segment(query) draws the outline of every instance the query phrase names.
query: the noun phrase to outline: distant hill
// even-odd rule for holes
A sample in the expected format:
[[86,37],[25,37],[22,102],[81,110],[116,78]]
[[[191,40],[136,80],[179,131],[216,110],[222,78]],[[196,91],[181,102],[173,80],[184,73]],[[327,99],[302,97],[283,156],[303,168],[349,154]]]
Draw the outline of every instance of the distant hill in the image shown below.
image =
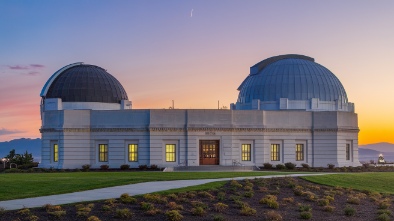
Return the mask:
[[368,162],[371,160],[377,161],[379,155],[382,154],[387,162],[394,162],[394,144],[388,143],[375,143],[377,144],[359,145],[359,160],[362,161]]
[[16,153],[21,154],[27,151],[33,155],[35,161],[38,162],[41,160],[41,139],[37,138],[38,139],[30,139],[23,138],[19,139],[15,139],[10,141],[3,142],[0,142],[0,158],[2,158],[8,155],[11,150],[14,149],[16,150]]

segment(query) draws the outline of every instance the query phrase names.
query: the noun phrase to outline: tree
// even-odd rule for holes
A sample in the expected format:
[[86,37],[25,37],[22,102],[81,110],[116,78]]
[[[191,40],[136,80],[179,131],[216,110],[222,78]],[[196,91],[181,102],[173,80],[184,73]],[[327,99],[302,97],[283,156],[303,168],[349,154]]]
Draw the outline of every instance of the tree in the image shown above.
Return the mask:
[[15,149],[12,149],[6,157],[7,158],[9,159],[9,163],[14,163],[18,165],[20,165],[29,164],[34,162],[34,159],[31,153],[28,153],[27,151],[23,154],[16,154]]

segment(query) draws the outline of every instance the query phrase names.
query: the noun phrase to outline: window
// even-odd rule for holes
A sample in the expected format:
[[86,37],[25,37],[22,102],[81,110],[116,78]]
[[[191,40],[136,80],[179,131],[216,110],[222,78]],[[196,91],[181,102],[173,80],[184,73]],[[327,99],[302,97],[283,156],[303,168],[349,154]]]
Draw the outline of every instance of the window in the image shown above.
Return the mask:
[[54,162],[58,162],[59,158],[57,157],[59,157],[58,152],[58,144],[54,144],[53,147],[53,160]]
[[108,160],[108,145],[106,144],[99,144],[99,161],[102,162],[107,162]]
[[295,151],[296,155],[296,161],[303,161],[304,159],[304,144],[296,144],[296,151],[295,149],[296,153]]
[[346,144],[346,160],[350,160],[350,144]]
[[176,160],[176,145],[174,144],[166,144],[165,147],[165,152],[166,162],[175,162]]
[[280,144],[271,144],[271,161],[279,161],[280,159]]
[[129,160],[130,162],[134,162],[138,161],[138,144],[129,144],[128,146]]
[[251,161],[251,144],[242,144],[241,157],[242,161]]

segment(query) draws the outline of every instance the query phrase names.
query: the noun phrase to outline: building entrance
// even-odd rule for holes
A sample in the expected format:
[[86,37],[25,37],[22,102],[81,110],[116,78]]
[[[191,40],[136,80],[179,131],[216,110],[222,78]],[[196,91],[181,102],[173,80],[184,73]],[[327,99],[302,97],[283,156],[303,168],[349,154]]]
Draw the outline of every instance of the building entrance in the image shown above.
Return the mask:
[[219,140],[200,140],[200,165],[219,165]]

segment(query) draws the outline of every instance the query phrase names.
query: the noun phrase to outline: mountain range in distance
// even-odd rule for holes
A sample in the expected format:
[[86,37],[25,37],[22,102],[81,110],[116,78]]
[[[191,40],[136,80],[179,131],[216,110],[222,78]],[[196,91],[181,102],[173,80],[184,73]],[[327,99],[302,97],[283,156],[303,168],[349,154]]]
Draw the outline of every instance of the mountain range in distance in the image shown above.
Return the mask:
[[[41,158],[41,138],[34,139],[26,138],[22,138],[20,139],[16,139],[9,141],[4,142],[0,142],[0,159],[8,155],[11,150],[15,149],[17,154],[22,154],[28,151],[28,153],[32,153],[33,157],[36,162],[40,162]],[[394,144],[382,142],[382,143],[369,144],[365,145],[359,145],[359,158],[360,162],[368,162],[371,160],[377,161],[380,154],[382,154],[387,162],[394,162]]]

